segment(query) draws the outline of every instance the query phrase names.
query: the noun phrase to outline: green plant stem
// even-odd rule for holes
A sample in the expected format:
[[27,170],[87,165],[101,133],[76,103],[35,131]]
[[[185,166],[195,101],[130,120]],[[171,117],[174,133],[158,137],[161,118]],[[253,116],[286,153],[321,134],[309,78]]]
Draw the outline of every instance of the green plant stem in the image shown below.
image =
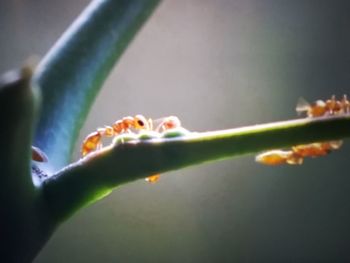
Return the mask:
[[44,182],[43,189],[51,210],[57,220],[62,221],[80,208],[100,198],[117,186],[135,180],[147,177],[153,174],[165,172],[205,162],[218,160],[240,155],[259,152],[264,150],[320,141],[341,139],[350,136],[350,116],[307,119],[301,119],[213,132],[193,133],[174,138],[167,138],[148,140],[140,140],[117,144],[90,155],[60,171],[55,175]]
[[50,170],[58,170],[69,163],[72,151],[80,130],[95,97],[111,69],[147,18],[157,5],[160,0],[94,0],[85,10],[52,48],[39,65],[34,76],[34,84],[41,88],[43,97],[41,113],[34,140],[34,144],[43,150],[50,158]]

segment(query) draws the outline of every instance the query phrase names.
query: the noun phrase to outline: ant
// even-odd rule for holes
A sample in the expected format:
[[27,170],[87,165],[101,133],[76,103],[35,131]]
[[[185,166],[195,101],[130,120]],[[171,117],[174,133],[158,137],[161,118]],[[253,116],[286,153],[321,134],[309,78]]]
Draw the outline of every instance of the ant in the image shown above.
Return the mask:
[[342,140],[337,140],[339,141],[334,141],[315,143],[294,146],[289,150],[271,150],[260,154],[256,156],[255,161],[267,165],[279,165],[283,164],[298,165],[302,165],[304,157],[315,157],[324,156],[328,154],[332,151],[340,148],[342,144]]
[[32,146],[32,160],[38,162],[47,162],[48,160],[48,158],[44,152],[40,149],[38,147]]
[[[133,130],[140,131],[145,130],[149,131],[153,130],[153,125],[160,121],[160,123],[154,130],[157,132],[163,131],[175,128],[181,127],[181,122],[177,117],[173,116],[162,118],[158,120],[147,119],[142,115],[137,115],[133,117],[129,116],[117,121],[111,126],[106,126],[103,128],[99,128],[94,132],[89,134],[84,140],[82,145],[81,152],[82,156],[85,156],[90,153],[103,147],[102,142],[102,137],[110,137],[117,136],[124,133],[129,133]],[[156,174],[146,178],[146,181],[153,183],[158,182],[160,175]]]
[[[134,117],[125,117],[120,120],[116,121],[112,126],[106,126],[103,128],[98,128],[96,132],[91,133],[84,139],[81,150],[82,156],[84,156],[91,152],[102,148],[102,137],[111,137],[119,135],[125,133],[131,132],[131,128],[138,131],[145,130],[149,131],[154,129],[152,124],[156,122],[151,119],[147,119],[142,115],[137,115]],[[179,127],[182,126],[178,118],[174,116],[164,118],[160,119],[161,123],[157,126],[155,130],[157,132]]]
[[[255,160],[260,163],[267,165],[278,165],[283,164],[298,165],[302,164],[305,157],[315,157],[324,156],[328,154],[332,151],[340,148],[343,142],[341,139],[336,141],[318,142],[314,143],[294,146],[289,150],[273,150],[264,152],[258,155]],[[345,94],[341,100],[336,100],[335,94],[331,98],[325,101],[321,100],[318,100],[311,104],[301,98],[300,98],[296,107],[296,111],[299,113],[306,113],[306,116],[311,118],[314,117],[333,116],[345,114],[350,114],[350,103]]]
[[82,156],[84,156],[91,152],[102,148],[102,141],[101,141],[103,137],[112,137],[126,132],[130,132],[131,127],[136,130],[150,130],[150,122],[142,115],[137,115],[134,117],[125,117],[122,119],[117,121],[111,126],[106,126],[103,128],[99,128],[94,132],[89,134],[84,140],[82,146],[81,152]]

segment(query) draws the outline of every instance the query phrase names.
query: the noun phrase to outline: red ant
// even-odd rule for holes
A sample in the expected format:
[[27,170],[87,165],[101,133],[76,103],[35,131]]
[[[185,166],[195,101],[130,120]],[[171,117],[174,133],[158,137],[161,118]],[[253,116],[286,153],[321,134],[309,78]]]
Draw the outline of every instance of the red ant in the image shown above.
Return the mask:
[[[112,126],[106,126],[103,128],[99,128],[94,132],[90,134],[84,139],[81,150],[82,156],[84,156],[91,152],[102,148],[102,137],[111,137],[119,135],[125,133],[131,132],[132,129],[137,131],[148,130],[148,131],[153,130],[153,126],[157,121],[153,121],[152,119],[147,119],[142,115],[137,115],[134,117],[125,117],[120,120],[116,121]],[[161,123],[155,128],[156,133],[157,132],[168,130],[174,128],[181,127],[181,122],[176,116],[170,116],[157,120]],[[146,178],[146,181],[153,183],[158,182],[160,175],[156,174]]]
[[[342,140],[336,140],[338,141],[319,142],[308,144],[294,146],[289,150],[273,150],[264,152],[256,156],[256,161],[265,165],[269,165],[292,164],[290,165],[302,164],[305,157],[315,157],[324,156],[328,154],[332,151],[340,148],[342,144]],[[336,100],[335,96],[334,94],[331,98],[325,101],[321,100],[318,100],[311,104],[307,102],[303,99],[299,99],[296,109],[297,113],[306,113],[307,117],[313,118],[311,117],[333,116],[350,113],[350,103],[345,94],[341,100]]]
[[44,152],[37,147],[32,146],[32,160],[33,160],[37,162],[47,162],[48,160],[48,159]]

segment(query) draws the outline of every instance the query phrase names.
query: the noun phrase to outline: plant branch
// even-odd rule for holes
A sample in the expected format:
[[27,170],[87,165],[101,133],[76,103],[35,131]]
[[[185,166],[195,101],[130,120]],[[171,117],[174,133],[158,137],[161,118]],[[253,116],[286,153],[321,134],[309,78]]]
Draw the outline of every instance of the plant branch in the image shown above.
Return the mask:
[[350,137],[350,115],[345,116],[308,119],[302,119],[266,124],[213,132],[195,133],[187,133],[182,130],[165,133],[163,138],[148,139],[146,140],[141,138],[107,147],[84,158],[62,170],[52,177],[45,181],[42,187],[54,217],[60,222],[80,208],[100,198],[117,186],[135,180],[147,177],[153,174],[166,172],[205,162],[213,161],[275,148],[279,148],[318,141],[333,140]]

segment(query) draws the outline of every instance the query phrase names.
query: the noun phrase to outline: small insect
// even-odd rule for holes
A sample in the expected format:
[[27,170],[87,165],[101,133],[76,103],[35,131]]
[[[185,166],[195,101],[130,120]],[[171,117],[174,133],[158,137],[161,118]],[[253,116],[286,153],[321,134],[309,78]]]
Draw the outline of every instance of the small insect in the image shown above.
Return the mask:
[[342,144],[342,140],[337,140],[339,141],[334,141],[315,143],[294,146],[289,150],[273,150],[261,153],[262,154],[257,155],[255,161],[267,165],[279,165],[284,164],[297,165],[301,165],[305,157],[311,157],[313,158],[327,155],[332,151],[340,148]]
[[82,145],[81,152],[82,156],[84,156],[91,152],[102,148],[102,137],[111,137],[119,135],[125,133],[132,132],[132,129],[137,131],[146,130],[153,130],[153,125],[159,122],[159,125],[154,129],[157,133],[163,131],[181,126],[181,123],[177,117],[173,116],[166,117],[155,121],[151,119],[147,119],[142,115],[137,115],[134,117],[125,117],[122,119],[117,121],[111,126],[106,126],[103,128],[99,128],[94,132],[88,135],[84,140]]
[[313,103],[308,103],[305,99],[301,98],[298,101],[296,108],[297,114],[301,114],[305,112],[307,117],[314,117],[329,116],[345,114],[349,114],[350,112],[350,103],[348,99],[347,100],[347,95],[343,95],[343,97],[341,100],[337,100],[334,94],[331,98],[325,101],[321,100],[318,100]]
[[339,149],[342,145],[343,141],[342,140],[339,140],[335,141],[331,141],[314,143],[302,145],[293,146],[292,149],[293,153],[299,157],[303,158],[306,157],[315,157],[324,156],[330,153],[331,151]]
[[293,151],[289,150],[271,150],[262,153],[256,156],[255,161],[267,165],[272,165],[291,164],[302,164],[303,160],[303,158],[294,155]]
[[[324,156],[335,150],[339,149],[344,141],[340,140],[335,141],[319,142],[308,144],[294,146],[287,150],[279,150],[281,149],[267,151],[257,155],[255,160],[260,163],[267,165],[279,165],[283,164],[298,165],[302,164],[305,157],[314,157]],[[307,117],[335,116],[350,113],[350,103],[345,94],[341,100],[336,100],[335,94],[331,98],[325,101],[321,100],[318,100],[311,104],[301,98],[298,102],[296,109],[297,113],[306,113]]]
[[[155,129],[156,132],[161,132],[172,129],[176,128],[181,127],[181,123],[179,119],[175,116],[170,116],[168,117],[162,118],[155,121],[152,121],[150,118],[149,122],[151,123],[151,127],[158,122],[159,124]],[[157,183],[160,178],[160,174],[156,174],[146,178],[145,180],[150,183]]]
[[84,156],[91,152],[102,148],[102,137],[112,137],[118,135],[122,133],[131,132],[131,128],[137,130],[149,130],[151,129],[149,121],[142,115],[137,115],[134,117],[125,117],[122,119],[117,121],[111,126],[106,126],[103,128],[99,128],[94,132],[88,135],[84,140],[82,146],[81,152],[82,156]]
[[37,147],[33,146],[32,147],[32,160],[36,161],[37,162],[47,162],[48,160],[48,158],[44,152]]
[[[120,120],[116,121],[112,126],[106,126],[103,128],[99,128],[94,132],[88,135],[84,140],[82,145],[81,152],[82,156],[85,156],[91,152],[101,149],[103,147],[102,142],[103,137],[111,137],[119,135],[125,133],[129,133],[133,131],[133,130],[138,131],[146,130],[149,131],[153,130],[157,132],[163,132],[163,131],[179,127],[181,127],[181,123],[179,119],[175,116],[171,116],[163,118],[157,120],[147,119],[142,115],[137,115],[133,117],[125,117]],[[161,175],[157,174],[146,178],[146,181],[153,183],[157,182]],[[159,124],[154,128],[154,127],[158,122]]]

